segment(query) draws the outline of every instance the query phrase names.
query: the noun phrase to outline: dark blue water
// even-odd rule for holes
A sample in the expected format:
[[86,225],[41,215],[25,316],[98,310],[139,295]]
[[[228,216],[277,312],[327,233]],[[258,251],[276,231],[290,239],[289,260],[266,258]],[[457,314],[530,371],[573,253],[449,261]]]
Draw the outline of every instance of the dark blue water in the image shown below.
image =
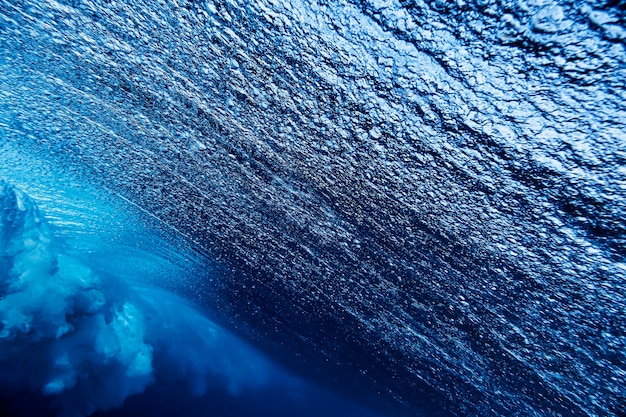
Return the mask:
[[625,4],[613,1],[285,1],[0,1],[0,179],[2,183],[2,257],[0,261],[0,381],[5,415],[129,415],[368,415],[397,415],[480,416],[622,416],[626,411],[626,125]]

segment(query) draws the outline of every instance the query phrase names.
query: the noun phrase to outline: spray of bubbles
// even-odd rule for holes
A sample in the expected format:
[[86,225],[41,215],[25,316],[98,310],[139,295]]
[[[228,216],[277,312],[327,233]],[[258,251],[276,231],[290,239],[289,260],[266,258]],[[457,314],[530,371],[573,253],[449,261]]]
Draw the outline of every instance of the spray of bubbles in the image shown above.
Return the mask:
[[187,303],[168,292],[152,288],[137,287],[108,276],[99,276],[87,265],[62,251],[42,213],[26,194],[0,181],[0,386],[5,393],[23,390],[35,391],[49,397],[62,415],[70,417],[85,416],[120,406],[128,397],[142,392],[155,382],[156,376],[174,381],[183,381],[194,395],[200,395],[217,386],[232,396],[270,384],[296,387],[298,383],[260,355],[213,323]]

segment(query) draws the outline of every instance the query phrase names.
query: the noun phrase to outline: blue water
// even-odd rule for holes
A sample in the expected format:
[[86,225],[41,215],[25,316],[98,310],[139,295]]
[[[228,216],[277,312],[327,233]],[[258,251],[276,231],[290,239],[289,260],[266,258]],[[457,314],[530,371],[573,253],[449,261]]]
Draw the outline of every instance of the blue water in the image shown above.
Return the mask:
[[464,417],[622,416],[626,415],[626,7],[620,0],[456,0],[285,0],[0,0],[0,156],[2,256],[0,260],[0,414],[31,415],[390,415]]
[[2,160],[0,191],[1,281],[0,383],[3,392],[0,407],[3,416],[51,415],[74,416],[174,416],[256,416],[381,415],[294,375],[211,320],[210,313],[176,295],[211,275],[211,260],[192,251],[185,240],[171,230],[155,228],[155,220],[108,190],[95,188],[77,176],[62,172],[5,140],[0,149]]

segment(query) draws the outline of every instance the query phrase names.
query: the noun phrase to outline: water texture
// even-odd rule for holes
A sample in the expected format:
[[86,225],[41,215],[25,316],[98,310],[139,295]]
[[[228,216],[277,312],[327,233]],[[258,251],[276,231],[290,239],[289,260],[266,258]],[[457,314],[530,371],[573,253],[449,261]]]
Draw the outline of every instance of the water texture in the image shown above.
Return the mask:
[[22,185],[37,197],[46,215],[24,191],[0,181],[0,414],[4,417],[46,416],[79,417],[170,416],[174,415],[238,417],[245,416],[274,417],[298,415],[307,417],[356,415],[374,417],[379,414],[297,377],[209,319],[211,312],[176,296],[184,287],[200,287],[212,274],[211,264],[188,247],[185,241],[159,227],[132,206],[101,189],[93,188],[76,176],[60,172],[24,152],[17,152],[5,143],[0,146],[0,157],[7,164],[0,169],[0,175]]
[[218,277],[180,294],[215,311],[220,321],[287,365],[318,379],[336,383],[396,405],[410,415],[422,413],[450,416],[622,416],[626,411],[626,241],[626,97],[625,4],[620,1],[307,1],[106,1],[0,1],[0,130],[8,140],[115,192],[194,243],[195,248],[220,265]]

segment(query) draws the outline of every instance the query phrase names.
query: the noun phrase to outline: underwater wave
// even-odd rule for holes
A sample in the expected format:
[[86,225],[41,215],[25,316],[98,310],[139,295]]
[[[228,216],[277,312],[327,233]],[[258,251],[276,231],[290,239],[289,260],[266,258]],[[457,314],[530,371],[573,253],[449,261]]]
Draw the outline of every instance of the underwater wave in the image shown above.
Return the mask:
[[215,319],[294,371],[373,401],[392,405],[408,415],[477,416],[622,416],[626,411],[626,287],[626,168],[625,9],[622,2],[598,1],[264,1],[10,1],[0,1],[0,133],[24,153],[37,154],[62,170],[72,170],[92,186],[106,188],[155,221],[155,228],[173,231],[212,263],[210,272],[190,285],[171,284],[180,296],[214,312]]
[[[207,318],[207,314],[173,293],[176,283],[170,283],[168,291],[155,285],[165,286],[160,274],[181,285],[193,285],[195,256],[178,248],[175,241],[160,241],[164,236],[145,228],[145,221],[123,212],[111,202],[89,194],[87,184],[82,184],[82,196],[73,195],[71,211],[60,197],[46,204],[56,208],[56,217],[47,218],[24,192],[4,182],[0,182],[0,385],[0,412],[3,416],[56,415],[67,417],[184,414],[190,416],[211,414],[224,416],[336,415],[355,414],[373,416],[377,414],[318,388],[294,376]],[[3,159],[17,164],[0,170],[3,176],[23,181],[30,178],[18,172],[20,154],[11,154],[5,143],[1,148]],[[60,187],[61,177],[54,175],[55,186],[43,185],[46,179],[31,177],[27,184],[45,194],[68,193],[72,187]],[[84,236],[69,235],[91,211],[97,217],[91,220],[92,229],[83,230]],[[177,251],[186,268],[181,273],[173,262]],[[36,159],[27,156],[28,164],[22,167],[30,170],[38,165]],[[117,240],[117,251],[111,251],[117,233],[124,234],[124,244]],[[143,240],[141,256],[128,249]],[[123,221],[115,230],[110,221]],[[209,264],[202,262],[205,274]]]

